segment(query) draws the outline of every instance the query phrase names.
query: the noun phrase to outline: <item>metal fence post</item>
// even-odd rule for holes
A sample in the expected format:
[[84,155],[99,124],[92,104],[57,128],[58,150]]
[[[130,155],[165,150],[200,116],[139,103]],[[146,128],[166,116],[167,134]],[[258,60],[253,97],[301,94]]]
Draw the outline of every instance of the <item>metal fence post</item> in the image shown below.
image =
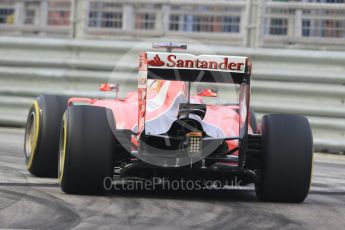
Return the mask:
[[257,11],[258,12],[256,18],[254,18],[256,21],[256,37],[255,46],[256,48],[261,47],[264,45],[265,30],[266,24],[265,14],[266,10],[266,1],[268,0],[258,0]]
[[76,27],[77,21],[76,17],[77,13],[77,0],[72,0],[71,3],[70,24],[69,37],[72,38],[76,38]]
[[[14,22],[15,26],[22,27],[24,23],[24,2],[16,2],[15,4],[14,11],[15,9],[14,18]],[[22,34],[22,31],[18,30],[20,31],[16,31],[15,34],[20,35]]]
[[46,30],[48,23],[48,2],[46,1],[41,1],[40,8],[40,15],[39,24],[40,36],[47,36]]
[[76,39],[79,38],[84,38],[84,30],[88,28],[86,22],[88,18],[88,14],[89,10],[88,11],[89,5],[89,0],[73,0],[71,8],[72,12],[71,20],[72,25],[71,32],[71,36]]
[[252,44],[250,44],[251,42],[250,35],[252,31],[251,30],[251,1],[249,0],[247,0],[244,12],[242,12],[241,18],[241,22],[240,31],[243,36],[243,46],[248,47]]
[[248,47],[255,47],[256,45],[256,35],[258,32],[258,25],[256,22],[257,18],[259,14],[259,5],[258,1],[261,1],[259,0],[247,0],[245,9],[242,22],[241,29],[244,37],[243,46]]
[[125,4],[123,7],[122,24],[122,29],[128,31],[132,31],[134,27],[134,19],[133,21],[134,16],[134,12],[133,5],[129,4]]
[[294,38],[300,38],[302,35],[302,11],[301,9],[297,9],[295,12],[294,27]]
[[155,32],[161,35],[164,35],[165,30],[164,25],[164,5],[160,7],[159,10],[156,11],[155,18],[155,22],[154,29],[155,27]]
[[169,32],[169,28],[170,14],[171,6],[169,5],[163,5],[162,8],[162,18],[161,23],[162,21],[162,26],[161,30],[163,35],[165,35]]

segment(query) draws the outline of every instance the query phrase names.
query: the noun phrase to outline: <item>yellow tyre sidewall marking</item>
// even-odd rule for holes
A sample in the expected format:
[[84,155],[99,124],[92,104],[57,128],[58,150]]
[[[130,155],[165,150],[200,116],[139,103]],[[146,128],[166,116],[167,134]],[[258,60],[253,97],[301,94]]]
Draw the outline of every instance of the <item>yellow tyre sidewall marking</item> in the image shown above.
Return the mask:
[[37,100],[35,100],[33,104],[36,117],[35,122],[35,134],[33,138],[31,149],[31,153],[27,162],[27,169],[30,169],[32,166],[33,159],[36,151],[38,140],[39,135],[40,131],[39,127],[40,123],[40,110],[39,105]]
[[67,129],[66,112],[63,117],[64,131],[63,141],[63,145],[62,156],[63,154],[61,161],[60,160],[60,149],[59,152],[59,177],[58,180],[60,185],[61,183],[63,178],[64,172],[65,162],[66,154],[67,136]]

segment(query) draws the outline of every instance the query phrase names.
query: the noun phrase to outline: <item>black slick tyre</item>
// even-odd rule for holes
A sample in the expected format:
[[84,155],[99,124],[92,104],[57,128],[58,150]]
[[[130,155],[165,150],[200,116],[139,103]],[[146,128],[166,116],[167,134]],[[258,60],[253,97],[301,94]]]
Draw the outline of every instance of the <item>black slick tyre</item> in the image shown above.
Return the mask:
[[262,152],[260,169],[261,173],[260,179],[256,186],[256,193],[259,199],[263,201],[274,202],[284,202],[299,203],[304,201],[309,191],[312,173],[313,141],[311,129],[308,121],[305,117],[294,115],[273,114],[264,116],[262,120]]
[[52,95],[41,95],[36,98],[31,107],[28,115],[25,134],[24,148],[26,167],[31,174],[41,177],[57,177],[59,144],[60,126],[63,114],[67,107],[68,98],[64,96]]
[[111,110],[101,107],[80,105],[69,107],[63,118],[60,139],[59,170],[59,181],[62,191],[71,194],[101,194],[105,192],[104,181],[110,181],[113,174],[113,155],[116,147],[116,143],[114,134],[115,126],[114,118]]

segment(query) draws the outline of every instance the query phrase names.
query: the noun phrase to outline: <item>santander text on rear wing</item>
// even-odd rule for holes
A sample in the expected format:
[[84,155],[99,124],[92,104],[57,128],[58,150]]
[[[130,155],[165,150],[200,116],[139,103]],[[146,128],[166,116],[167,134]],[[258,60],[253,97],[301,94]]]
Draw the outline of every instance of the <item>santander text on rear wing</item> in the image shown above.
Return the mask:
[[240,84],[245,76],[250,74],[250,68],[247,57],[237,56],[211,55],[201,55],[197,56],[192,54],[178,53],[152,52],[146,52],[141,54],[141,61],[146,63],[142,63],[142,67],[146,66],[148,73],[147,79],[159,79],[170,80],[187,81],[210,82],[227,82]]

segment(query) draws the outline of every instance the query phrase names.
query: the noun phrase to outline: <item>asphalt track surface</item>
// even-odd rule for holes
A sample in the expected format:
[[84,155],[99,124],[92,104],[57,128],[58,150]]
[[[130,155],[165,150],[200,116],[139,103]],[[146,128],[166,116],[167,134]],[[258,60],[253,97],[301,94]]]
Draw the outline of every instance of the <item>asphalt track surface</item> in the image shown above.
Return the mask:
[[64,194],[59,188],[56,179],[34,178],[26,170],[24,166],[23,147],[23,129],[16,129],[0,128],[0,229],[7,229],[141,229],[265,229],[345,229],[345,156],[338,156],[315,154],[314,159],[314,172],[311,191],[304,203],[297,204],[264,203],[257,200],[252,186],[244,187],[238,190],[178,191],[179,192],[167,191],[144,192],[140,191],[131,192],[125,191],[116,192],[103,196],[81,196]]

